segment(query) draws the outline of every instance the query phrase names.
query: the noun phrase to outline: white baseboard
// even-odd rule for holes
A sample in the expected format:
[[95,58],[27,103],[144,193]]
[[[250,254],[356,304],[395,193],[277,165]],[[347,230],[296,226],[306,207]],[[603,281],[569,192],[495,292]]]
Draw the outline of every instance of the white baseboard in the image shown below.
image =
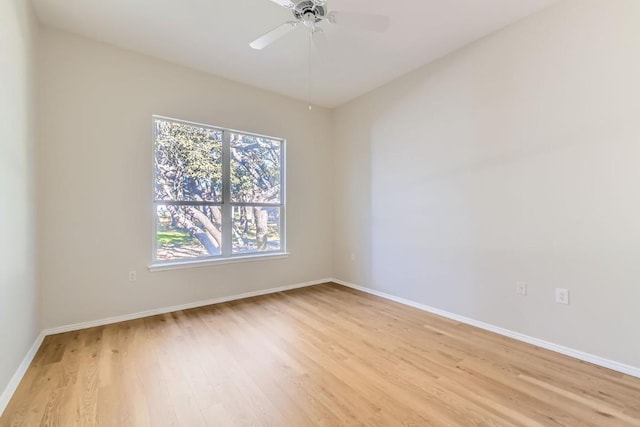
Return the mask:
[[330,282],[333,280],[328,278],[319,280],[273,288],[200,301],[174,306],[166,307],[118,316],[62,326],[43,330],[37,338],[5,389],[0,396],[0,416],[2,415],[14,393],[46,336],[100,326],[157,315],[232,301],[258,296],[307,287]]
[[36,339],[16,371],[0,396],[0,416],[2,415],[11,398],[15,392],[22,379],[41,345],[45,336],[44,332],[41,332]]
[[466,324],[473,326],[527,343],[552,351],[619,372],[639,378],[640,378],[640,368],[624,364],[560,345],[536,338],[483,322],[445,311],[409,300],[379,291],[336,279],[330,279],[334,283],[374,295],[390,300]]
[[93,327],[100,326],[147,317],[216,304],[269,294],[327,283],[333,280],[328,278],[319,280],[296,284],[267,289],[211,299],[184,304],[166,307],[128,314],[79,323],[50,328],[43,331],[45,336],[74,331]]

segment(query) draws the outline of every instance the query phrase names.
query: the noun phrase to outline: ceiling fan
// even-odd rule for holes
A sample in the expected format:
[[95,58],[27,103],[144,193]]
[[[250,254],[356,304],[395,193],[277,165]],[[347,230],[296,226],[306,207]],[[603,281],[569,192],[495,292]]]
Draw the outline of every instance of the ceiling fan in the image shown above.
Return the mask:
[[266,47],[293,30],[301,24],[308,28],[312,38],[316,44],[324,44],[324,33],[322,28],[316,25],[324,21],[337,25],[342,25],[370,31],[385,32],[389,26],[389,17],[380,15],[327,11],[327,0],[270,0],[283,7],[291,10],[295,19],[282,24],[250,43],[251,47],[258,50]]

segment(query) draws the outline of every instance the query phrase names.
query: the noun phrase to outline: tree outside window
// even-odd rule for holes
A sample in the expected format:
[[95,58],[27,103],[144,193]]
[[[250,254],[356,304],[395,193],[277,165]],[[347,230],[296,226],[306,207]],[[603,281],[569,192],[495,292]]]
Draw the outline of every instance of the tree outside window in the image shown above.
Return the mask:
[[155,248],[154,261],[159,262],[213,258],[221,258],[284,251],[283,236],[284,201],[283,186],[284,140],[239,132],[154,116],[155,167]]

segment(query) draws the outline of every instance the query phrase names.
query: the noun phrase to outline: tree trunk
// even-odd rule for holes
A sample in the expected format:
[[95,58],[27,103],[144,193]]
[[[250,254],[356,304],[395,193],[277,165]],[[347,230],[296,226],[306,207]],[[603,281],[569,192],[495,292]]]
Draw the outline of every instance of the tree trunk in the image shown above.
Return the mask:
[[198,209],[194,207],[189,207],[188,209],[190,214],[200,223],[215,242],[217,247],[221,247],[221,233],[204,213]]
[[256,221],[256,238],[257,246],[258,250],[266,250],[267,248],[268,215],[266,211],[258,207],[253,208],[255,223]]
[[220,246],[220,240],[214,240],[213,236],[206,232],[201,228],[195,225],[193,221],[180,211],[178,207],[169,205],[165,206],[172,216],[177,225],[188,230],[191,235],[197,238],[209,254],[217,254],[218,250],[217,250]]

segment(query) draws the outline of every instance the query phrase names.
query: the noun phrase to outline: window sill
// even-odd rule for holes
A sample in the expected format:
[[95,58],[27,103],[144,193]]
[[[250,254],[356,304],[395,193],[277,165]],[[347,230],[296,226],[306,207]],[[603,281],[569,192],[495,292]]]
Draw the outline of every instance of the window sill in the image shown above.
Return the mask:
[[243,256],[221,259],[212,259],[188,261],[165,263],[159,263],[153,264],[148,267],[150,272],[154,272],[171,270],[215,266],[229,264],[271,260],[287,258],[290,254],[287,252],[285,253],[279,253],[255,255]]

